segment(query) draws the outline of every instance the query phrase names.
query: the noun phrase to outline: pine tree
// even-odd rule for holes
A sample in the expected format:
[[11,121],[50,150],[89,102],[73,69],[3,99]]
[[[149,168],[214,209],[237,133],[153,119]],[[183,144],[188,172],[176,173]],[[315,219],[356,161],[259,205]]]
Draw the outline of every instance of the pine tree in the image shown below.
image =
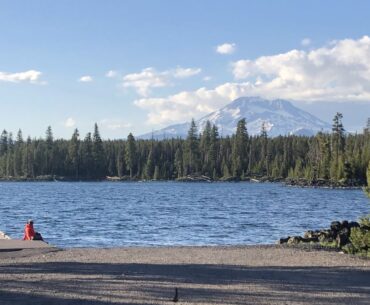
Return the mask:
[[219,143],[220,141],[217,126],[213,125],[211,130],[210,139],[210,143],[208,153],[208,159],[207,157],[209,164],[210,172],[212,172],[212,177],[215,181],[218,178],[220,170],[219,167],[219,148],[220,144]]
[[90,131],[85,137],[83,142],[81,143],[80,148],[80,153],[82,164],[82,172],[83,177],[90,179],[94,177],[94,172],[95,174],[94,167],[93,148],[93,144],[92,139]]
[[194,118],[191,122],[191,125],[189,129],[187,138],[186,142],[185,161],[185,170],[186,174],[193,174],[198,172],[199,168],[200,159],[199,150],[199,140],[197,132],[197,127],[195,123]]
[[150,152],[149,152],[145,168],[145,178],[148,179],[152,179],[154,174],[154,162],[153,153],[151,149]]
[[68,151],[68,158],[71,165],[72,175],[76,178],[74,179],[78,179],[80,174],[80,144],[79,133],[78,129],[75,129],[69,144]]
[[127,138],[126,150],[125,157],[126,164],[127,166],[127,170],[129,170],[130,178],[133,178],[134,174],[134,171],[136,167],[136,147],[135,140],[134,136],[130,133]]
[[331,171],[330,174],[332,179],[337,180],[343,178],[344,173],[343,169],[344,167],[343,163],[344,163],[343,157],[344,152],[345,144],[344,130],[342,122],[343,115],[338,112],[334,117],[333,122],[331,140],[331,149],[333,156],[331,167]]
[[23,163],[22,165],[23,160],[22,156],[23,148],[24,141],[23,140],[22,131],[19,129],[16,140],[14,150],[14,175],[17,177],[23,176]]
[[25,145],[24,146],[23,154],[22,159],[23,159],[22,162],[23,167],[22,171],[23,171],[25,177],[34,177],[34,162],[33,145],[32,141],[30,137],[28,137]]
[[183,176],[183,155],[181,147],[178,147],[176,150],[175,157],[175,161],[174,159],[175,164],[175,168],[177,173],[177,178],[179,178]]
[[119,143],[118,150],[117,160],[116,163],[117,169],[117,173],[119,177],[123,177],[125,174],[126,167],[125,160],[125,148],[123,143]]
[[202,172],[209,176],[211,173],[211,169],[209,157],[210,157],[209,149],[210,151],[211,134],[212,130],[211,123],[207,121],[203,132],[200,139],[200,150],[201,154]]
[[6,130],[3,130],[0,137],[0,156],[2,156],[6,154],[8,150],[8,134]]
[[45,166],[45,170],[44,174],[48,175],[52,175],[53,173],[53,169],[54,155],[53,148],[54,140],[52,131],[51,126],[48,126],[45,134],[46,134],[45,144],[46,142],[45,159],[46,163]]
[[105,154],[103,145],[102,140],[100,136],[99,129],[97,123],[95,123],[94,127],[93,140],[92,153],[94,165],[94,174],[93,172],[94,177],[98,178],[102,178],[105,174],[105,170],[106,166],[105,161]]
[[14,175],[14,143],[12,133],[10,132],[8,136],[7,152],[6,169],[6,176],[9,177],[13,177]]
[[236,134],[233,138],[232,155],[232,160],[233,176],[237,177],[241,177],[242,172],[246,171],[248,162],[247,152],[248,150],[248,136],[246,124],[246,120],[244,119],[239,120],[237,126]]

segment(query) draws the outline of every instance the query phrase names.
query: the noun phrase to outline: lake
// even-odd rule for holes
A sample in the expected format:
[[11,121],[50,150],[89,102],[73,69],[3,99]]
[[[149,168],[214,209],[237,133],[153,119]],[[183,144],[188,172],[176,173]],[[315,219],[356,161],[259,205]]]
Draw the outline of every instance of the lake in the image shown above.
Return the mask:
[[134,246],[195,245],[234,245],[274,243],[277,239],[290,235],[303,234],[304,230],[328,227],[333,220],[357,220],[359,216],[369,213],[369,201],[361,190],[295,188],[273,183],[190,183],[168,182],[126,182],[122,183],[100,182],[19,182],[0,182],[0,231],[4,231],[13,238],[22,238],[24,225],[28,218],[35,219],[35,228],[52,244],[63,247],[101,247]]

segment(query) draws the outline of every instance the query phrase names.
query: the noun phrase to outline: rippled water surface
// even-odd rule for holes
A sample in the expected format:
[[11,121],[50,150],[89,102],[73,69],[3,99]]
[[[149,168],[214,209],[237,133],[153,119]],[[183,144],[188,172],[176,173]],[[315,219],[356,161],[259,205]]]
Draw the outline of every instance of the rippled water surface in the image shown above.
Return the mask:
[[369,211],[369,201],[360,190],[341,190],[293,188],[275,184],[233,183],[178,183],[174,182],[122,183],[96,182],[80,183],[8,183],[0,183],[0,231],[4,231],[14,238],[21,238],[25,221],[29,218],[35,219],[35,226],[50,243],[64,247],[102,247],[148,245],[225,245],[273,243],[282,236],[302,234],[304,230],[327,227],[332,220],[355,219]]

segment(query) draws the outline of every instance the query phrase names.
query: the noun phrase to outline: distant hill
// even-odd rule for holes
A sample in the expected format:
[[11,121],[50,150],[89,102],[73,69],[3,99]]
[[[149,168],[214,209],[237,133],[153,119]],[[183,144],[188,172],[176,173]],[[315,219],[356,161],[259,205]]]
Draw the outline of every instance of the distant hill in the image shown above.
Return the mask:
[[[301,135],[310,136],[315,134],[320,131],[330,131],[332,126],[309,113],[296,107],[290,101],[279,99],[271,100],[263,99],[259,97],[242,97],[233,101],[224,107],[216,111],[211,113],[196,121],[199,131],[202,132],[207,120],[218,127],[221,136],[226,136],[235,133],[237,123],[240,119],[245,118],[247,122],[247,127],[249,135],[256,135],[260,133],[262,124],[265,123],[268,135],[272,137],[283,135]],[[190,125],[190,121],[186,123],[176,124],[138,137],[142,139],[148,139],[152,138],[159,139],[177,137],[185,138]]]

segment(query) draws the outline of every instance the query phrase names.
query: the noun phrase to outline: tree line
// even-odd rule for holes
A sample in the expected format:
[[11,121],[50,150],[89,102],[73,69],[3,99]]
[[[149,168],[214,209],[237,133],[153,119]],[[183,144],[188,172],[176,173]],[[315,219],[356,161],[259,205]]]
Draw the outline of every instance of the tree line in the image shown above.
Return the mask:
[[186,139],[176,138],[160,140],[147,140],[137,139],[130,133],[126,140],[102,140],[97,123],[92,131],[82,139],[77,128],[70,139],[54,139],[51,127],[48,127],[44,138],[24,139],[20,129],[15,138],[5,130],[0,135],[0,175],[3,179],[16,178],[34,178],[42,176],[56,176],[74,180],[103,179],[108,176],[126,179],[171,180],[190,175],[205,175],[214,180],[242,180],[251,177],[266,177],[270,179],[303,178],[310,180],[324,179],[334,181],[342,181],[353,184],[366,184],[366,172],[370,157],[370,134],[367,130],[362,134],[350,134],[345,132],[342,122],[342,114],[337,113],[333,120],[332,133],[320,132],[312,137],[290,135],[270,138],[263,123],[260,134],[256,136],[249,135],[246,120],[242,119],[237,123],[235,135],[220,138],[217,126],[207,123],[202,133],[199,132],[193,119]]

